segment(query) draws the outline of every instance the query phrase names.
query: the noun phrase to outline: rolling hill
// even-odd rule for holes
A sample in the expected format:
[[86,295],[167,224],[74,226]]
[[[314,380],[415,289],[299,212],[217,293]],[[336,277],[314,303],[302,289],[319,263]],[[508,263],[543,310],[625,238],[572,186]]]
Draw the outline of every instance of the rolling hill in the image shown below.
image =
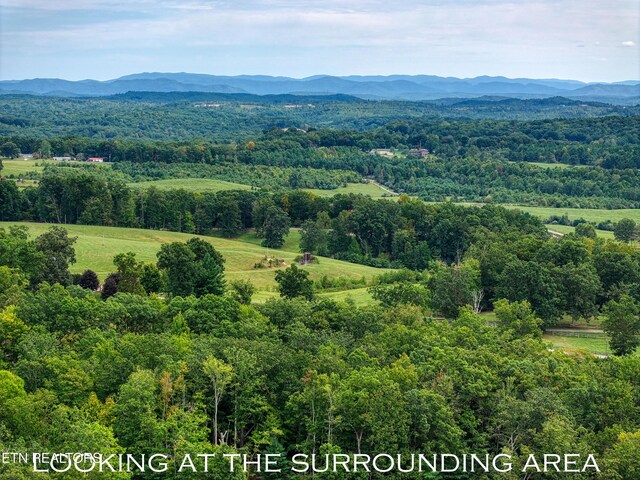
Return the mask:
[[[102,280],[115,269],[112,261],[115,254],[131,251],[135,252],[138,260],[147,261],[154,261],[162,243],[177,242],[185,242],[194,235],[166,231],[81,225],[60,225],[68,230],[70,235],[78,237],[75,246],[77,261],[71,268],[72,273],[80,273],[87,269],[93,269]],[[266,255],[285,260],[285,267],[291,264],[298,255],[297,248],[299,237],[297,230],[292,230],[283,249],[270,249],[260,246],[259,241],[252,233],[247,233],[237,239],[228,239],[206,236],[199,236],[213,245],[225,257],[225,275],[228,280],[243,279],[251,281],[258,290],[256,301],[263,301],[272,296],[277,295],[275,277],[276,268],[254,268]],[[368,280],[389,270],[375,268],[322,257],[317,262],[303,267],[309,271],[311,279],[320,279],[325,275],[330,278],[340,277],[358,280],[365,276]],[[22,222],[18,224],[28,226],[31,237],[39,235],[48,229],[52,224]],[[359,289],[353,297],[366,300],[370,298],[365,290]],[[350,291],[337,291],[330,294],[344,298],[348,296]],[[0,222],[0,228],[16,224],[16,222]]]
[[613,101],[640,97],[640,81],[589,84],[573,80],[510,78],[485,76],[464,79],[426,75],[344,76],[317,75],[301,79],[258,75],[225,76],[185,73],[144,72],[105,81],[88,80],[74,81],[41,78],[20,80],[0,81],[0,93],[10,94],[23,93],[64,96],[105,96],[135,91],[156,92],[202,92],[265,95],[295,94],[300,95],[326,95],[343,94],[369,99],[422,100],[446,98],[473,98],[483,96],[497,96],[519,98],[542,98],[558,96],[581,99],[609,99]]

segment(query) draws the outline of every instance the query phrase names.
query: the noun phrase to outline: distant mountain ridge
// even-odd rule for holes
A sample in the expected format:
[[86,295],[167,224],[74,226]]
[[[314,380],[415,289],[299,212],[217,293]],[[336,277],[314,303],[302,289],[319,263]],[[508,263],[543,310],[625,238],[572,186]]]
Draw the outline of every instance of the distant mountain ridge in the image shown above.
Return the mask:
[[607,101],[630,101],[637,97],[640,103],[640,81],[627,81],[611,83],[586,83],[574,80],[511,78],[484,76],[469,78],[442,77],[429,75],[351,76],[339,76],[319,75],[300,79],[259,75],[224,76],[186,73],[143,72],[105,81],[90,80],[74,81],[40,78],[33,79],[0,81],[0,94],[24,93],[42,95],[69,96],[105,96],[131,92],[201,92],[264,95],[282,95],[286,94],[307,95],[350,95],[366,99],[407,100],[431,100],[443,98],[471,98],[491,96],[518,98],[545,98],[559,96],[577,99]]

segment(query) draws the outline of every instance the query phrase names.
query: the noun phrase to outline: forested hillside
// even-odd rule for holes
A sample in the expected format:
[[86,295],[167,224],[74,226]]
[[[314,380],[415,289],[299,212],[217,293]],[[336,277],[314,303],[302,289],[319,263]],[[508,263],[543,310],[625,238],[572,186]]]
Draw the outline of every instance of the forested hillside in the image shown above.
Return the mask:
[[580,118],[639,115],[638,106],[614,106],[603,103],[583,102],[561,98],[538,100],[494,99],[469,100],[459,99],[428,102],[384,101],[368,101],[346,96],[268,96],[191,93],[163,93],[132,92],[106,98],[65,98],[22,95],[0,95],[0,136],[31,136],[42,138],[53,136],[83,136],[107,139],[120,138],[134,138],[160,140],[184,140],[198,138],[227,142],[246,138],[246,134],[255,135],[266,129],[294,127],[307,129],[326,127],[344,129],[369,130],[396,121],[431,119],[449,120],[462,118],[473,119],[521,119]]
[[[442,452],[461,455],[470,451],[483,460],[500,454],[519,472],[531,455],[572,453],[583,478],[629,479],[638,461],[627,453],[637,448],[640,356],[632,355],[638,344],[640,300],[639,252],[625,245],[577,236],[550,240],[536,219],[499,208],[466,209],[449,205],[430,207],[416,201],[402,204],[356,199],[343,227],[336,223],[327,244],[349,240],[351,250],[384,248],[374,235],[384,215],[398,216],[405,229],[393,236],[393,248],[407,259],[426,261],[417,270],[387,274],[371,289],[376,302],[364,307],[318,298],[304,267],[293,265],[276,273],[281,298],[251,306],[253,288],[249,282],[227,282],[224,273],[224,259],[210,243],[198,238],[162,245],[155,262],[141,263],[133,252],[122,252],[113,258],[113,273],[103,280],[90,270],[72,277],[68,269],[75,261],[75,238],[57,226],[34,238],[20,225],[0,230],[0,331],[2,335],[0,366],[0,409],[3,427],[0,443],[4,451],[82,451],[119,455],[159,455],[154,462],[103,471],[51,473],[51,467],[64,468],[65,460],[37,466],[48,473],[35,474],[30,464],[8,463],[1,467],[5,478],[162,478],[272,478],[264,474],[231,473],[223,454],[278,454],[279,479],[307,478],[291,472],[291,455],[318,453],[318,470],[326,467],[325,454],[351,453],[404,455],[403,470],[409,469],[410,453],[418,452],[434,462]],[[616,355],[602,360],[588,354],[573,356],[551,350],[540,334],[563,311],[578,319],[599,315]],[[505,478],[505,473],[487,473],[478,464],[464,478]],[[416,468],[412,473],[372,474],[369,478],[425,478]],[[194,455],[198,471],[177,471],[186,454]],[[476,313],[488,303],[495,309],[493,323]],[[538,474],[532,469],[531,478],[563,478],[563,473]],[[349,460],[341,478],[354,478],[354,464]],[[588,454],[594,455],[599,470],[584,467]],[[312,224],[306,224],[303,242],[312,242]],[[78,461],[81,469],[92,470],[92,462]],[[206,467],[200,454],[214,454]],[[470,244],[459,243],[461,227]],[[345,228],[356,228],[355,236],[344,235]]]
[[[38,473],[23,463],[0,463],[0,479],[91,478],[336,479],[517,479],[531,456],[575,454],[580,478],[634,480],[639,469],[636,452],[640,449],[640,252],[635,245],[640,236],[634,208],[640,207],[639,108],[577,103],[565,99],[416,102],[374,102],[342,97],[238,97],[233,95],[132,93],[111,98],[77,99],[19,96],[0,96],[0,222],[0,329],[0,447],[4,452],[39,451],[100,452],[104,455],[159,455],[167,465],[158,473],[145,464],[126,471]],[[354,473],[351,463],[334,474],[322,471],[329,454],[427,456],[473,452],[485,461],[502,454],[514,465],[511,472],[477,470],[464,472]],[[231,472],[224,454],[266,454],[280,455],[279,474]],[[606,348],[573,349],[558,345],[556,329],[598,336],[576,338],[588,346],[597,341]],[[294,454],[319,454],[319,471],[303,475],[290,471]],[[539,206],[560,231],[548,232],[543,219],[499,203]],[[594,207],[624,209],[589,222],[577,215]],[[566,479],[566,473],[530,471],[526,479]],[[177,472],[186,454],[196,457],[197,471]],[[391,198],[375,198],[350,192],[370,187]],[[197,182],[224,182],[220,191],[200,190]],[[584,465],[591,454],[601,472]],[[577,207],[570,219],[564,209],[551,207]],[[141,236],[154,244],[140,247]]]

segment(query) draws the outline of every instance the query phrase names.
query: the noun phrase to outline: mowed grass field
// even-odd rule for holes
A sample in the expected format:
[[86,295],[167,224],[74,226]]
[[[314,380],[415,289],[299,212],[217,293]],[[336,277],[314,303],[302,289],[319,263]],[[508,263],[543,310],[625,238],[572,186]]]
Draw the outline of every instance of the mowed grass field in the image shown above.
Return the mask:
[[[640,225],[640,209],[590,209],[568,208],[540,207],[524,206],[508,204],[501,204],[506,208],[524,211],[536,216],[544,221],[553,216],[562,216],[566,214],[570,220],[574,220],[582,218],[588,221],[597,223],[604,222],[609,220],[615,223],[624,218],[630,218]],[[547,229],[564,234],[574,232],[574,227],[562,225],[549,224]],[[613,231],[597,230],[597,235],[605,238],[614,239]],[[482,205],[467,203],[460,204],[469,206],[471,205],[480,206]]]
[[[598,209],[576,208],[565,208],[526,206],[511,204],[497,204],[509,209],[518,210],[529,213],[545,221],[552,216],[562,216],[566,214],[570,220],[574,220],[582,218],[590,222],[603,222],[609,220],[615,223],[624,218],[629,218],[635,221],[636,223],[640,223],[640,209]],[[484,204],[465,202],[458,202],[457,205],[482,207]],[[439,203],[437,202],[425,202],[428,203]]]
[[[3,168],[0,172],[1,176],[12,177],[17,177],[32,172],[41,173],[44,169],[45,165],[78,164],[86,164],[89,162],[71,161],[60,161],[35,159],[8,159],[2,158]],[[108,163],[104,163],[91,165],[98,165],[103,168],[109,168],[112,166]]]
[[[210,191],[215,192],[225,190],[250,190],[252,187],[248,185],[215,179],[195,178],[180,178],[128,183],[129,187],[135,189],[144,189],[153,186],[163,190],[174,189],[183,189],[193,192],[199,192]],[[366,195],[373,198],[392,197],[392,195],[376,184],[370,183],[351,183],[344,187],[339,187],[333,190],[311,189],[301,189],[321,197],[329,197],[340,193],[345,194],[349,193]]]
[[[135,252],[138,259],[144,261],[156,261],[156,255],[162,243],[177,242],[184,242],[195,235],[174,232],[140,229],[78,225],[60,225],[68,230],[69,235],[79,237],[75,245],[77,261],[71,268],[72,272],[81,272],[87,269],[93,269],[102,279],[115,269],[111,260],[116,254],[130,251]],[[259,245],[259,240],[252,234],[248,233],[239,239],[228,239],[204,236],[199,236],[216,247],[225,258],[225,272],[228,279],[244,279],[250,281],[268,297],[271,292],[275,295],[275,276],[276,268],[254,268],[254,264],[258,263],[267,255],[285,260],[285,267],[291,264],[298,255],[297,247],[298,231],[292,230],[284,249],[267,249]],[[365,276],[368,280],[389,270],[359,265],[328,258],[320,257],[319,262],[302,267],[310,272],[310,279],[319,279],[325,275],[331,278],[341,277],[359,279]],[[0,222],[0,227],[18,224],[28,226],[31,237],[39,235],[48,229],[52,224],[20,222]],[[363,292],[352,291],[354,296],[362,300],[367,293],[365,288]],[[331,296],[344,296],[343,292],[332,292]]]
[[253,188],[247,185],[214,179],[192,178],[185,178],[181,179],[167,179],[154,181],[136,182],[127,183],[131,189],[146,189],[152,186],[161,190],[182,189],[192,192],[216,192],[226,190],[249,190]]
[[561,169],[582,168],[592,168],[587,165],[573,165],[561,163],[555,163],[533,162],[509,162],[512,163],[523,163],[527,165],[532,165],[541,168]]
[[570,336],[551,335],[545,334],[542,339],[551,343],[553,348],[562,350],[569,353],[576,351],[583,350],[598,355],[606,355],[610,354],[610,350],[608,340],[607,338],[594,338]]
[[603,222],[609,220],[616,222],[624,218],[628,218],[633,219],[636,223],[640,223],[640,209],[617,209],[613,210],[601,209],[556,208],[550,207],[535,207],[511,205],[503,205],[511,209],[518,209],[532,214],[544,220],[554,215],[561,216],[566,214],[570,220],[575,220],[581,218],[593,222]]
[[[562,225],[548,225],[548,230],[558,232],[564,234],[571,233],[575,231],[575,227]],[[613,240],[614,236],[613,232],[604,230],[596,230],[596,234],[600,237]]]
[[350,183],[345,187],[339,187],[333,190],[311,189],[302,189],[315,194],[321,197],[330,197],[339,194],[349,194],[349,193],[366,195],[375,198],[381,198],[385,197],[392,198],[395,196],[374,183]]
[[1,175],[8,177],[15,177],[32,172],[39,173],[43,171],[45,161],[28,159],[29,160],[19,159],[10,159],[2,158],[3,169],[0,172]]

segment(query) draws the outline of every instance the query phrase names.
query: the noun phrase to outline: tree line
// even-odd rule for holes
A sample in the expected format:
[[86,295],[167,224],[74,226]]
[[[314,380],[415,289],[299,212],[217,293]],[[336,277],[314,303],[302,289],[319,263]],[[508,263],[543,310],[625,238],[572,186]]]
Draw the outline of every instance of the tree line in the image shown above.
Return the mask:
[[[160,190],[153,188],[132,192],[121,180],[95,175],[88,171],[72,169],[70,173],[44,175],[38,187],[20,192],[12,182],[0,182],[0,192],[11,192],[2,207],[3,220],[26,220],[163,229],[196,234],[217,234],[231,238],[253,228],[266,247],[277,248],[282,246],[291,227],[300,227],[300,251],[378,267],[389,267],[431,272],[432,278],[441,278],[440,286],[455,280],[457,289],[436,288],[426,282],[425,287],[433,295],[431,307],[447,316],[455,316],[458,308],[468,304],[477,304],[478,308],[491,309],[495,301],[501,298],[517,301],[527,300],[546,325],[554,325],[564,314],[587,319],[597,314],[605,303],[624,294],[640,298],[639,254],[631,245],[607,243],[595,238],[593,227],[586,224],[560,241],[550,240],[542,221],[531,215],[497,206],[465,207],[450,203],[429,204],[404,196],[397,201],[379,200],[353,194],[325,198],[300,190],[275,192],[253,191],[226,191],[214,193],[195,193],[182,190]],[[622,220],[616,226],[616,237],[625,242],[631,242],[638,232],[634,221]]]
[[[638,117],[607,117],[594,119],[517,122],[497,121],[399,122],[362,132],[350,130],[277,128],[265,131],[240,142],[214,143],[203,139],[179,141],[144,141],[129,139],[95,139],[84,137],[57,137],[44,140],[34,137],[0,137],[0,145],[12,144],[19,151],[35,152],[43,149],[58,155],[102,156],[115,163],[116,168],[137,177],[167,178],[198,175],[236,180],[247,172],[246,182],[324,188],[333,188],[346,180],[353,181],[359,177],[371,177],[397,191],[415,195],[429,201],[441,201],[448,198],[476,202],[518,203],[539,205],[590,208],[635,208],[639,206],[640,176],[637,161],[640,156],[637,143]],[[407,149],[419,146],[426,147],[432,152],[428,157],[419,159],[401,155],[390,158],[368,153],[373,147]],[[530,162],[577,164],[580,168],[543,168]],[[266,167],[276,167],[282,170],[262,170]]]

